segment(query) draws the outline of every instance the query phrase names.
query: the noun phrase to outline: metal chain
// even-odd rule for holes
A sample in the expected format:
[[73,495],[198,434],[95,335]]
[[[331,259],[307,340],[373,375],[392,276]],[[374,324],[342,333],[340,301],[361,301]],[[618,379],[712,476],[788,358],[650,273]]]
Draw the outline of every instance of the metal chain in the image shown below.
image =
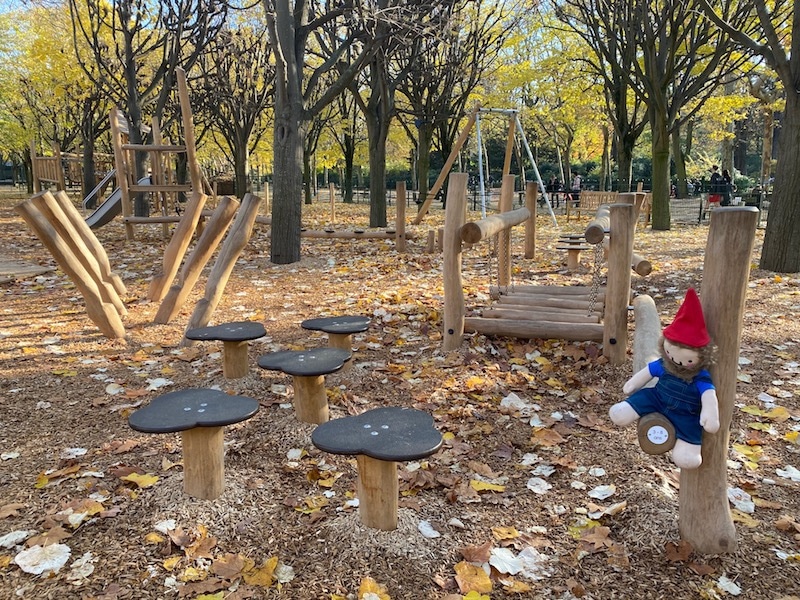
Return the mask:
[[590,292],[588,311],[589,316],[594,312],[598,294],[603,251],[602,242],[594,245],[594,265],[592,281]]

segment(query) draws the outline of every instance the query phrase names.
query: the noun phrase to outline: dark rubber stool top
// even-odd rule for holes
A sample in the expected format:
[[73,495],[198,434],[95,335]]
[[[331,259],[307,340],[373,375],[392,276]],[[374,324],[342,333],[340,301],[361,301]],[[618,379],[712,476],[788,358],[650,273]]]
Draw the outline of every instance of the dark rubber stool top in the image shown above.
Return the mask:
[[419,459],[432,455],[441,447],[443,439],[441,433],[434,428],[433,418],[427,413],[415,409],[395,407],[385,407],[371,410],[359,415],[335,419],[319,425],[312,434],[312,443],[318,448],[331,454],[354,455],[362,454],[378,460],[393,461],[405,461]]
[[237,341],[244,341],[256,339],[266,335],[266,330],[262,324],[254,321],[242,321],[240,322],[233,322],[216,325],[189,329],[185,334],[186,339],[202,341],[202,340]]
[[325,347],[299,351],[282,351],[266,354],[258,358],[258,364],[261,368],[280,371],[295,376],[312,376],[325,375],[340,370],[346,361],[350,359],[351,353],[342,349]]
[[308,319],[301,322],[301,327],[305,329],[321,331],[325,333],[344,334],[350,334],[363,332],[368,329],[370,321],[369,317],[359,316],[334,316],[332,317],[327,317]]
[[130,427],[134,430],[149,433],[169,433],[183,431],[199,427],[216,427],[228,425],[249,419],[259,410],[258,401],[247,397],[230,395],[218,390],[203,388],[191,388],[165,394],[155,398],[147,405],[133,412],[128,419]]

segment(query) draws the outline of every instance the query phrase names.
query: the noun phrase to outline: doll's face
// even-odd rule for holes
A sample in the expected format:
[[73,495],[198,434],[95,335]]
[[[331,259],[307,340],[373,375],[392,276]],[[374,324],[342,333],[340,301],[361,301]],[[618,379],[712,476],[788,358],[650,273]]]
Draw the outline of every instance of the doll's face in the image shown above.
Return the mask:
[[694,371],[699,367],[701,359],[700,353],[697,349],[689,348],[677,345],[665,339],[663,345],[665,355],[675,366],[684,371]]

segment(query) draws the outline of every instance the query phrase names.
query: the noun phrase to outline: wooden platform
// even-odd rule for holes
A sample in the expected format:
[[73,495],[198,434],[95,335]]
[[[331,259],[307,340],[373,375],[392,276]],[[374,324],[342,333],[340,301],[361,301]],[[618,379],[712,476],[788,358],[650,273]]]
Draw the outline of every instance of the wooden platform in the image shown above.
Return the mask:
[[0,257],[0,283],[6,283],[12,281],[34,277],[38,275],[54,271],[55,267],[47,267],[23,261],[8,259],[4,257]]

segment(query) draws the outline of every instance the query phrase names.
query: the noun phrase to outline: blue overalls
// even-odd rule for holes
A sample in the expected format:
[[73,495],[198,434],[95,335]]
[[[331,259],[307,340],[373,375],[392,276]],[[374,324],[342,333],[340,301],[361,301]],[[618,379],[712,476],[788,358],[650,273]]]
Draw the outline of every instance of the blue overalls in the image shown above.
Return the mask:
[[667,372],[664,368],[662,358],[648,364],[650,375],[660,378],[655,386],[642,388],[626,399],[640,417],[653,412],[659,412],[669,419],[676,429],[676,437],[690,444],[700,445],[702,440],[702,428],[699,422],[701,407],[701,397],[704,392],[714,388],[709,371],[702,369],[690,383]]

